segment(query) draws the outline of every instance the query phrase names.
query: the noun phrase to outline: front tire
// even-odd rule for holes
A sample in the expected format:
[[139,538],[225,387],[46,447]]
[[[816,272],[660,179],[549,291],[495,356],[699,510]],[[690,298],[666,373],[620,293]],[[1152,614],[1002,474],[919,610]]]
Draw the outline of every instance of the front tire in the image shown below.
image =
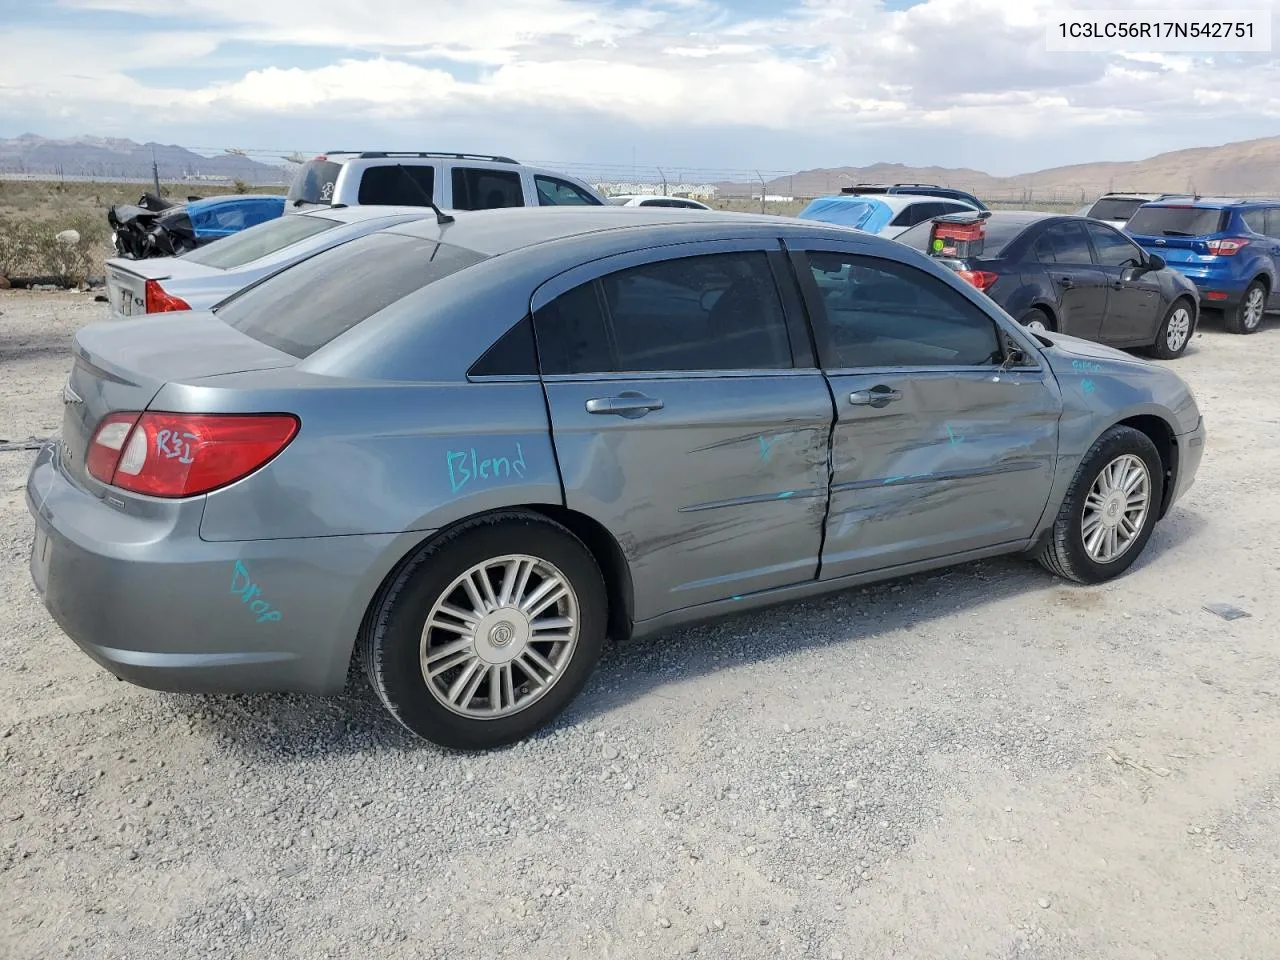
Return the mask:
[[1239,304],[1226,310],[1224,314],[1224,324],[1227,331],[1236,334],[1253,334],[1261,328],[1264,317],[1268,295],[1266,284],[1260,279],[1252,282],[1246,290]]
[[486,749],[521,740],[552,720],[582,689],[601,653],[607,627],[607,594],[601,573],[588,549],[568,529],[543,518],[520,513],[495,515],[460,526],[426,547],[395,580],[375,614],[374,626],[362,637],[361,654],[367,675],[387,710],[412,733],[445,747],[466,750]]
[[1137,560],[1152,533],[1163,498],[1163,465],[1154,443],[1143,433],[1127,426],[1114,426],[1096,441],[1082,460],[1060,508],[1049,540],[1037,558],[1041,565],[1058,576],[1081,583],[1094,584],[1111,580],[1126,571]]
[[1181,357],[1189,343],[1193,328],[1193,308],[1187,300],[1179,299],[1172,304],[1157,332],[1155,341],[1150,352],[1159,359],[1170,360]]

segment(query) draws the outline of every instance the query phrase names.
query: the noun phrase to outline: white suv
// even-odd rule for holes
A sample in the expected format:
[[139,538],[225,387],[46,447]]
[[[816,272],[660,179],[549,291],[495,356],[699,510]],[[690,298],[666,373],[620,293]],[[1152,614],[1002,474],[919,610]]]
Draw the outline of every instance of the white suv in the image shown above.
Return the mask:
[[566,205],[605,205],[604,198],[583,181],[552,171],[527,166],[507,157],[439,152],[330,151],[306,162],[296,174],[286,195],[285,214],[332,206],[383,205],[406,206],[436,206],[446,209],[472,210],[508,207]]

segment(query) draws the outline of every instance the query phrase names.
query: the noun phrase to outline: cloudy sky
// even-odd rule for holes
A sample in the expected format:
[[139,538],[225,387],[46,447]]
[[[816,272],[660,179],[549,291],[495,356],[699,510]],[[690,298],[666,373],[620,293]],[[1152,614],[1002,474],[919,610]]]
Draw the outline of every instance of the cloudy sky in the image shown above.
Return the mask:
[[[1045,23],[1070,8],[1145,8],[1163,21],[1174,10],[1213,7],[1203,0],[1101,0],[459,0],[0,0],[0,136],[93,134],[203,146],[311,151],[364,147],[469,150],[577,165],[661,165],[686,171],[785,170],[886,161],[973,167],[1001,175],[1101,159],[1135,159],[1165,150],[1280,134],[1280,69],[1273,53],[1206,56],[1046,52]],[[1271,7],[1274,0],[1251,0],[1242,7]]]

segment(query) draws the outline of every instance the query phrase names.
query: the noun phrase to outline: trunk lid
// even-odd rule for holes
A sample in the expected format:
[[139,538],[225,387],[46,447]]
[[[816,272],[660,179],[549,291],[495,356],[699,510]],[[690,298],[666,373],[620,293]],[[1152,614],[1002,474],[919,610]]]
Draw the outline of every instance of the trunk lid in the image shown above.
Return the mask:
[[161,318],[92,324],[79,330],[73,344],[74,363],[63,393],[64,413],[60,446],[61,465],[71,478],[85,488],[100,493],[105,487],[86,472],[85,461],[89,441],[101,420],[111,412],[146,410],[161,388],[168,382],[196,380],[226,374],[296,365],[296,359],[234,330],[209,312],[182,313],[181,318]]
[[1131,238],[1144,249],[1151,253],[1158,254],[1168,264],[1211,261],[1217,258],[1210,253],[1206,240],[1197,237],[1157,236],[1130,234]]
[[190,263],[178,257],[158,257],[140,260],[121,258],[110,258],[105,263],[106,284],[109,308],[113,318],[124,319],[146,313],[145,284],[148,279],[159,281],[171,279],[199,279],[219,274],[223,271],[195,263]]

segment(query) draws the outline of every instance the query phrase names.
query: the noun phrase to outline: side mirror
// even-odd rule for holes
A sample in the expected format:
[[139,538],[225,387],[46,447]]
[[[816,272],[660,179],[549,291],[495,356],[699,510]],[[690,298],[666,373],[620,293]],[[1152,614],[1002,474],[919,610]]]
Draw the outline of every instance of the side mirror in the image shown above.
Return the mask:
[[1166,268],[1166,262],[1161,256],[1154,254],[1148,254],[1147,269],[1154,271],[1160,270]]

